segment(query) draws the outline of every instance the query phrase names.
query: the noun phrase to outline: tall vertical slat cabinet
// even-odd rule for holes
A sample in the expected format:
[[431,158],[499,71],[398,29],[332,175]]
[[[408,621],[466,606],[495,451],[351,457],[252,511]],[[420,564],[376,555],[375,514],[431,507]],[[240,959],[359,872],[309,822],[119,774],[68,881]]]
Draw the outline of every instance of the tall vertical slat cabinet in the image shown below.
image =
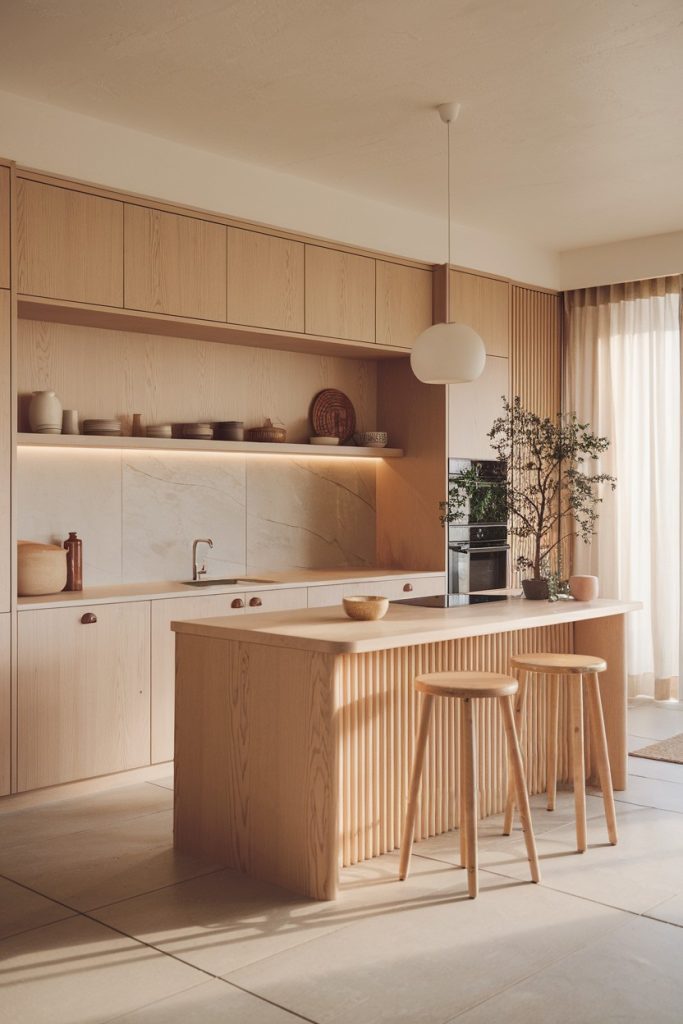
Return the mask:
[[10,793],[11,747],[11,586],[11,494],[12,436],[11,349],[11,266],[10,211],[11,172],[9,166],[0,164],[0,479],[3,483],[0,487],[0,796]]

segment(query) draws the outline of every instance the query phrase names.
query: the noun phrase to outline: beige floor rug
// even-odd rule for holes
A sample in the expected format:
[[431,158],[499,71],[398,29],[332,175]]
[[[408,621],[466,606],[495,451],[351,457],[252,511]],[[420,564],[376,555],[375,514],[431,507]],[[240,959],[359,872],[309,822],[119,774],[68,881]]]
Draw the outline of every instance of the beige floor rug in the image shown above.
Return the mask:
[[682,733],[629,753],[630,755],[644,758],[669,762],[683,764],[683,733]]

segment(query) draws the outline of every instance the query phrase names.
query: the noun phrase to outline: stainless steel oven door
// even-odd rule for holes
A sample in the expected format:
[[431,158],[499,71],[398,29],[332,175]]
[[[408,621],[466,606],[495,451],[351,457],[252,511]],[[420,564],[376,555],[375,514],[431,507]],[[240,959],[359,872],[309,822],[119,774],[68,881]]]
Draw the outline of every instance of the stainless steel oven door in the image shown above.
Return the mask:
[[507,583],[508,558],[509,544],[479,547],[452,543],[449,547],[449,593],[466,593],[505,588]]

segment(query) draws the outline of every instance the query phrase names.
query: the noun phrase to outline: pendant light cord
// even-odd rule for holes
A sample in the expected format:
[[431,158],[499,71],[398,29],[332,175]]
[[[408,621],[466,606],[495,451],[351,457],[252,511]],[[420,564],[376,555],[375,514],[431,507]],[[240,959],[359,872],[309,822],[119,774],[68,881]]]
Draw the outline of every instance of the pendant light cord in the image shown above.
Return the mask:
[[446,323],[450,323],[450,275],[451,253],[451,121],[447,120],[447,230],[448,234],[447,243],[447,257],[446,274],[445,297],[446,310],[444,319]]

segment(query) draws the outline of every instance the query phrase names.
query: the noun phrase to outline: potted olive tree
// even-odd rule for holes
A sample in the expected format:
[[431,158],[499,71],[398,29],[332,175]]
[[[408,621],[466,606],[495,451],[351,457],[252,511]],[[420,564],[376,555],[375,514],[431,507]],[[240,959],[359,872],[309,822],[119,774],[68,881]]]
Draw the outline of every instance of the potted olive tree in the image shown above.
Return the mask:
[[[540,599],[549,597],[548,580],[559,573],[559,554],[569,537],[580,537],[586,544],[591,541],[599,515],[600,485],[616,486],[615,478],[605,473],[596,473],[594,463],[609,447],[609,439],[591,433],[588,424],[580,423],[574,413],[556,416],[554,420],[539,416],[523,407],[518,395],[510,402],[503,397],[503,414],[495,420],[488,434],[492,447],[504,470],[505,492],[510,534],[518,539],[523,550],[516,557],[517,568],[530,574],[521,582],[526,597]],[[447,502],[442,505],[442,523],[459,522],[472,496],[474,482],[469,475],[452,479]]]

